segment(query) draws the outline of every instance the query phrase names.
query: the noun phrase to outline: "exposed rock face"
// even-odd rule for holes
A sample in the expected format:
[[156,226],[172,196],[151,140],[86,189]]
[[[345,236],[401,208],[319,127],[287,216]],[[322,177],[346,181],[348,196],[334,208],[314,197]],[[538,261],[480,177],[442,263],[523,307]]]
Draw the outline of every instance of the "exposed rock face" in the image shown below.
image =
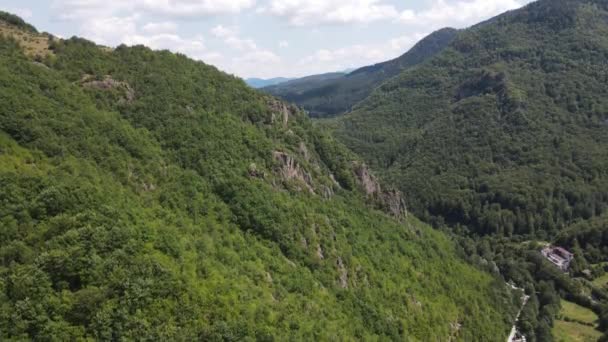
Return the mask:
[[362,186],[364,190],[367,195],[373,195],[379,193],[381,189],[379,184],[375,178],[370,172],[368,168],[365,164],[355,163],[354,168],[355,175],[356,175],[359,182]]
[[300,142],[299,147],[299,153],[303,156],[306,161],[310,161],[310,155],[308,150],[304,142]]
[[333,185],[338,186],[336,187],[340,188],[340,185],[335,178],[335,177],[331,172],[329,175],[330,180],[335,184]]
[[131,103],[135,100],[135,92],[128,83],[115,80],[109,75],[104,76],[104,80],[96,80],[90,75],[84,75],[81,82],[84,87],[95,89],[103,90],[107,90],[118,89],[123,91],[124,96],[121,100]]
[[324,255],[323,250],[320,244],[318,244],[317,247],[317,257],[322,260],[325,258]]
[[337,264],[338,269],[340,274],[339,279],[339,283],[342,288],[348,288],[348,272],[344,265],[343,261],[342,261],[341,257],[338,257]]
[[255,163],[251,163],[248,168],[248,173],[251,178],[265,178],[265,173],[257,169],[257,165]]
[[308,242],[306,238],[304,237],[301,238],[301,243],[303,248],[306,249],[308,248]]
[[448,335],[448,341],[453,341],[458,340],[460,329],[461,331],[462,325],[462,324],[458,322],[451,322],[450,325],[450,331],[451,333],[449,337]]
[[331,198],[334,194],[334,193],[333,189],[327,186],[323,185],[322,188],[322,193],[323,197],[327,199]]
[[397,190],[386,190],[382,192],[382,202],[386,204],[386,208],[390,214],[396,217],[407,217],[407,207],[404,199],[401,192]]
[[314,193],[312,176],[302,169],[295,159],[284,152],[274,151],[273,153],[273,157],[281,166],[279,171],[281,176],[284,180],[289,180],[296,179],[302,181],[310,192]]
[[47,69],[51,69],[48,66],[43,63],[37,61],[33,61],[35,62],[31,62],[35,65],[43,68],[49,70]]
[[387,211],[396,218],[402,218],[407,217],[407,209],[405,201],[401,192],[394,189],[389,189],[383,190],[374,175],[370,171],[366,165],[361,163],[355,162],[354,165],[354,172],[359,183],[367,195],[377,200],[382,208]]
[[154,184],[150,183],[143,182],[142,187],[145,192],[151,192],[156,190],[156,186]]
[[269,106],[272,111],[272,115],[271,122],[273,123],[280,120],[284,128],[287,128],[290,116],[295,114],[297,110],[294,106],[289,106],[283,102],[273,98],[271,98],[269,102]]

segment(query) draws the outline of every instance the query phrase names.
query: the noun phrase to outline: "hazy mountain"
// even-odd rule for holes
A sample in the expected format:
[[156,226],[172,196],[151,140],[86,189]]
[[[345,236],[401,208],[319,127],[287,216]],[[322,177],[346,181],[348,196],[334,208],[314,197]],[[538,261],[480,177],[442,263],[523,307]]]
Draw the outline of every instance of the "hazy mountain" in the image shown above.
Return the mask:
[[314,117],[323,117],[337,115],[348,111],[356,104],[368,96],[373,90],[377,86],[388,79],[399,74],[402,70],[412,67],[435,55],[451,42],[457,34],[457,30],[446,28],[435,32],[423,39],[405,54],[393,60],[357,69],[347,74],[329,74],[336,77],[327,78],[323,77],[311,77],[293,81],[274,86],[263,88],[266,92],[280,97],[287,101],[294,103],[305,109]]
[[250,86],[254,88],[261,88],[265,87],[279,84],[284,83],[293,79],[294,78],[290,78],[278,77],[277,78],[265,79],[255,78],[251,78],[245,79],[245,82]]
[[345,76],[348,73],[344,72],[332,72],[330,73],[320,74],[307,76],[300,78],[294,79],[279,85],[276,85],[263,88],[262,91],[269,93],[277,92],[279,91],[288,93],[305,92],[311,90],[316,89],[322,85],[330,83]]

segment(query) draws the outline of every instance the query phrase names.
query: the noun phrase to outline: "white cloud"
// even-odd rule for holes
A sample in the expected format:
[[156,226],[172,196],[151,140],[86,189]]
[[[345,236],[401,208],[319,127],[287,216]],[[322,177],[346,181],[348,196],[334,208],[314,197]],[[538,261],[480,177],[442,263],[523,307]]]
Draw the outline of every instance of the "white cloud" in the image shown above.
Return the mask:
[[447,26],[452,26],[459,27],[468,26],[489,18],[500,13],[520,7],[524,4],[519,0],[460,0],[453,2],[448,2],[444,0],[434,0],[430,7],[424,10],[416,12],[411,10],[406,10],[402,11],[399,18],[401,22],[409,24],[431,26],[435,28]]
[[23,7],[10,7],[3,10],[7,11],[5,12],[13,13],[17,15],[23,19],[29,19],[32,17],[33,13],[31,9]]
[[262,67],[270,63],[279,63],[281,60],[281,58],[272,52],[267,50],[255,50],[247,53],[240,57],[235,58],[234,61],[238,63],[250,63],[254,65],[258,65]]
[[240,75],[263,77],[275,77],[278,75],[283,75],[289,72],[289,63],[284,63],[280,57],[272,52],[267,50],[254,50],[243,54],[228,61],[220,62],[219,66],[226,71]]
[[219,25],[214,27],[211,31],[213,35],[219,38],[225,38],[236,35],[236,30],[237,29],[224,27],[223,25]]
[[101,0],[54,0],[52,6],[58,18],[65,20],[85,20],[92,18],[110,17],[115,15],[117,16],[125,12],[134,13],[136,1]]
[[401,36],[391,39],[388,43],[388,47],[393,51],[400,53],[404,53],[412,47],[418,42],[425,37],[425,34],[419,33],[413,33],[415,34]]
[[336,65],[337,68],[346,67],[350,61],[377,61],[385,57],[386,53],[379,47],[363,45],[353,45],[351,46],[335,49],[320,49],[308,56],[303,58],[300,62],[300,64],[325,64],[324,67],[328,65]]
[[255,0],[54,0],[53,7],[58,13],[59,18],[66,19],[79,20],[85,18],[95,18],[100,16],[121,15],[125,15],[131,13],[149,13],[167,16],[180,17],[191,17],[237,13],[255,6]]
[[225,41],[226,44],[231,47],[235,49],[240,51],[245,50],[258,50],[258,48],[256,44],[253,40],[249,39],[241,39],[237,37],[228,37]]
[[394,38],[384,43],[366,45],[360,44],[334,49],[320,49],[312,54],[301,59],[298,64],[300,68],[308,70],[308,73],[318,73],[330,71],[334,71],[374,64],[392,59],[404,53],[426,35],[418,32],[413,34]]
[[270,0],[269,6],[260,11],[286,18],[291,25],[300,26],[306,25],[325,24],[367,23],[383,19],[392,18],[397,18],[399,14],[395,7],[391,5],[381,3],[380,0]]
[[218,25],[211,30],[211,33],[216,37],[222,39],[224,43],[232,48],[240,51],[247,50],[257,50],[258,48],[256,44],[253,40],[249,39],[243,39],[238,37],[238,28],[228,28],[221,25]]
[[281,58],[272,51],[259,47],[252,39],[240,37],[239,27],[226,27],[222,25],[218,25],[211,29],[211,34],[232,50],[239,52],[231,59],[219,61],[219,65],[222,69],[242,75],[255,70],[255,72],[267,75],[277,71],[276,66],[281,63]]
[[[532,0],[422,0],[422,6],[407,6],[409,2],[391,0],[93,0],[52,0],[56,17],[73,20],[72,25],[80,25],[80,35],[105,45],[114,46],[120,44],[143,44],[155,49],[167,49],[215,64],[221,69],[243,76],[289,76],[319,73],[367,65],[388,60],[401,54],[423,37],[419,32],[428,32],[446,26],[462,27],[471,25],[504,11],[518,7]],[[374,33],[378,40],[361,44],[355,39],[340,39],[335,33],[346,32],[341,28],[331,28],[329,37],[326,25],[343,25],[364,25],[370,30],[368,38]],[[327,45],[323,46],[325,39],[305,41],[310,32],[317,32],[319,38],[327,38]],[[207,41],[196,35],[202,30],[208,32]],[[206,17],[231,14],[204,22]],[[304,57],[293,57],[297,51],[303,51]],[[256,24],[265,21],[258,27],[251,26],[250,19]],[[242,31],[232,23],[243,23]],[[403,32],[404,36],[397,36],[396,30]],[[214,27],[216,19],[222,24]],[[193,18],[201,21],[182,21]]]
[[164,50],[164,49],[182,53],[196,59],[200,59],[208,52],[201,37],[197,37],[189,39],[185,39],[175,34],[163,33],[149,36],[136,34],[134,35],[124,37],[124,43],[128,45],[137,45],[139,44],[147,46],[153,49]]
[[236,13],[254,6],[256,0],[137,0],[143,9],[167,15],[182,16],[192,16],[216,14]]
[[[428,6],[424,9],[416,11],[409,9],[401,9],[399,15],[393,18],[393,22],[401,23],[408,34],[393,38],[383,43],[359,44],[336,48],[322,48],[301,59],[297,64],[297,70],[306,74],[311,74],[362,66],[390,60],[402,54],[432,31],[445,26],[463,27],[472,25],[509,10],[521,7],[531,0],[430,0]],[[307,13],[321,13],[320,11],[308,11]],[[292,0],[290,4],[296,3],[301,0]]]
[[112,17],[102,17],[93,19],[82,25],[81,33],[84,37],[93,41],[99,44],[108,45],[116,45],[122,43],[125,37],[132,36],[137,34],[137,28],[136,24],[137,16],[121,17]]
[[155,34],[173,32],[177,32],[178,27],[175,23],[171,22],[152,22],[144,25],[142,28],[143,31],[150,34]]
[[149,23],[140,28],[137,24],[138,15],[126,17],[118,17],[98,18],[90,20],[83,25],[81,31],[83,36],[100,44],[111,46],[115,46],[120,44],[133,45],[144,45],[157,50],[169,50],[185,54],[195,59],[202,60],[206,62],[214,62],[221,59],[222,56],[217,52],[209,51],[206,47],[202,36],[198,36],[185,38],[175,32],[176,26],[169,22],[159,23]]

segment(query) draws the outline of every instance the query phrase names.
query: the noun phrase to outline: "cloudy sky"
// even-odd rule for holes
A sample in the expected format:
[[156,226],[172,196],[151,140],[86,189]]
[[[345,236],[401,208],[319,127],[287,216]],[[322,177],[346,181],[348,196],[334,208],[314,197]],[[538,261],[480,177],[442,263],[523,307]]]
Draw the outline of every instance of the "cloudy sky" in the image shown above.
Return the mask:
[[1,0],[0,9],[18,14],[41,30],[63,37],[78,35],[108,46],[142,44],[158,49],[170,49],[214,65],[225,71],[243,77],[295,77],[368,65],[393,58],[405,52],[417,41],[432,31],[447,26],[463,28],[505,11],[523,6],[532,0]]

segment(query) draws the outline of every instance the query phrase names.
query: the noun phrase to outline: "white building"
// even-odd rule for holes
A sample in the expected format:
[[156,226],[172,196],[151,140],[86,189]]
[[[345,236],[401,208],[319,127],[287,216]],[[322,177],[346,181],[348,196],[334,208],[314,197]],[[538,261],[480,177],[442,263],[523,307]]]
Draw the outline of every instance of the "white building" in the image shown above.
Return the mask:
[[561,247],[551,246],[544,247],[541,252],[544,257],[564,272],[568,271],[570,264],[574,257],[574,254]]

